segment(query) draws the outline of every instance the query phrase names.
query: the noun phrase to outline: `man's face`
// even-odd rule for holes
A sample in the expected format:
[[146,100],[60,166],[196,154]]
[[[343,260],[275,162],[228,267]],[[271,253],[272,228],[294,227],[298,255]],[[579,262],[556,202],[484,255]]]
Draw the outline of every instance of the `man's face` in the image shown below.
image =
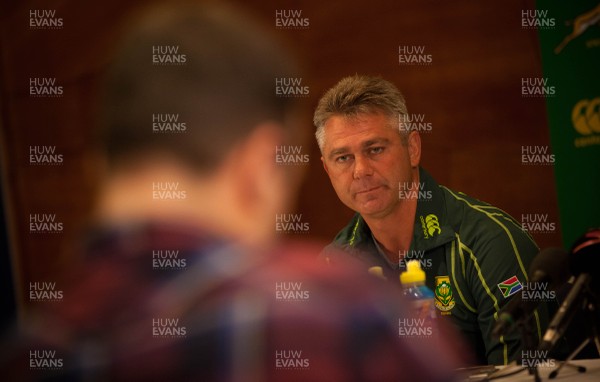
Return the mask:
[[420,159],[420,139],[418,133],[412,131],[408,138],[408,144],[404,144],[397,128],[393,123],[393,118],[380,113],[362,114],[355,117],[332,116],[325,125],[325,140],[322,159],[326,171],[339,198],[345,205],[366,217],[382,218],[393,212],[400,202],[399,195],[399,184],[413,181]]

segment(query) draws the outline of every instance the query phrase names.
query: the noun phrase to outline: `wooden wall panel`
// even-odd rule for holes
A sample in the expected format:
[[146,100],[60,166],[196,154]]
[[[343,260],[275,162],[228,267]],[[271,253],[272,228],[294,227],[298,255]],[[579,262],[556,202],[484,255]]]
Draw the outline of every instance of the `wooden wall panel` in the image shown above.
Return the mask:
[[[520,29],[521,10],[534,8],[532,1],[477,2],[466,0],[447,2],[431,1],[298,1],[284,4],[280,1],[238,0],[243,6],[293,45],[303,60],[306,70],[302,83],[310,87],[309,105],[313,108],[321,94],[343,76],[360,73],[380,75],[396,83],[407,99],[409,112],[424,113],[434,130],[423,136],[423,166],[443,184],[494,204],[520,219],[521,214],[534,213],[548,214],[551,221],[558,222],[558,217],[552,167],[521,165],[520,148],[524,145],[550,145],[544,99],[521,98],[520,77],[541,76],[541,67],[536,31]],[[44,1],[6,2],[2,5],[1,66],[3,168],[10,222],[13,226],[14,261],[19,290],[26,291],[29,281],[41,281],[55,274],[74,260],[67,248],[81,228],[90,208],[98,181],[91,163],[90,148],[94,103],[99,77],[107,61],[107,52],[115,41],[119,20],[144,1],[126,2],[110,0],[98,2],[65,1]],[[310,224],[310,238],[327,241],[341,228],[352,213],[338,201],[321,166],[317,144],[311,139],[303,149],[311,155],[306,178],[300,191],[297,210]],[[55,77],[64,88],[64,97],[55,99],[33,99],[28,96],[28,78],[37,77]],[[64,29],[51,31],[29,30],[27,25],[29,9],[56,9],[57,15],[64,18]],[[65,226],[63,234],[29,234],[28,225],[29,213],[55,213]],[[57,166],[32,166],[27,162],[30,145],[55,145],[64,158],[64,164]],[[426,54],[432,54],[432,64],[425,66],[399,65],[398,45],[424,46]],[[300,10],[310,23],[309,28],[280,30],[275,27],[275,10]],[[560,228],[553,233],[534,235],[540,246],[560,245]],[[306,132],[312,136],[311,115],[306,115]]]

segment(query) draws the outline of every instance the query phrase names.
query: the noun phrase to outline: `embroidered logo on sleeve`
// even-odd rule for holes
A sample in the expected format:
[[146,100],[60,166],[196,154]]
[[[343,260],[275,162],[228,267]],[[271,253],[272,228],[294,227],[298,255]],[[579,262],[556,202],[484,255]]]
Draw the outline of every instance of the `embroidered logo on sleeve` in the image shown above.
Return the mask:
[[497,285],[504,297],[505,298],[506,298],[516,293],[521,290],[523,289],[522,285],[516,276],[513,276],[508,279],[503,281]]

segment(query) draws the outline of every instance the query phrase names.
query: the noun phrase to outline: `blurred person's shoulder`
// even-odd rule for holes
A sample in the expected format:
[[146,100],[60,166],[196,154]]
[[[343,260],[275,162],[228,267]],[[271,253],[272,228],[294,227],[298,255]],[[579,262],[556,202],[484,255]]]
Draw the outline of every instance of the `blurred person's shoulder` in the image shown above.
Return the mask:
[[[265,262],[254,270],[254,274],[251,278],[261,284],[271,288],[279,299],[287,295],[292,297],[294,293],[284,293],[302,288],[312,290],[323,298],[330,298],[335,297],[340,303],[344,302],[354,304],[364,301],[382,300],[386,299],[390,300],[398,298],[401,294],[400,285],[388,283],[381,279],[368,273],[361,261],[337,261],[330,263],[323,260],[323,245],[320,243],[304,241],[297,241],[284,244],[277,247],[272,251]],[[348,254],[338,247],[328,246],[326,250],[329,256],[344,258],[348,258]]]

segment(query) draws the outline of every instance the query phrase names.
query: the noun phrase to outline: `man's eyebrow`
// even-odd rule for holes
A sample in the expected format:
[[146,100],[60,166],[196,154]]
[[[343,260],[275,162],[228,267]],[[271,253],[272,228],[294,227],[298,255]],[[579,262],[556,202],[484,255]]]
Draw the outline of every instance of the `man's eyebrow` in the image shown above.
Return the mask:
[[364,142],[363,142],[361,146],[364,148],[366,148],[374,145],[385,144],[389,144],[390,142],[390,140],[386,138],[374,138],[376,139],[371,139]]
[[336,148],[331,151],[328,156],[328,159],[333,159],[334,156],[341,154],[347,153],[349,150],[349,148],[345,146],[344,147]]
[[[390,140],[386,138],[374,138],[361,143],[361,146],[364,150],[364,148],[368,148],[375,145],[389,144]],[[334,157],[341,154],[345,154],[350,151],[349,150],[349,149],[347,146],[336,148],[331,151],[327,156],[327,158],[331,160]]]

